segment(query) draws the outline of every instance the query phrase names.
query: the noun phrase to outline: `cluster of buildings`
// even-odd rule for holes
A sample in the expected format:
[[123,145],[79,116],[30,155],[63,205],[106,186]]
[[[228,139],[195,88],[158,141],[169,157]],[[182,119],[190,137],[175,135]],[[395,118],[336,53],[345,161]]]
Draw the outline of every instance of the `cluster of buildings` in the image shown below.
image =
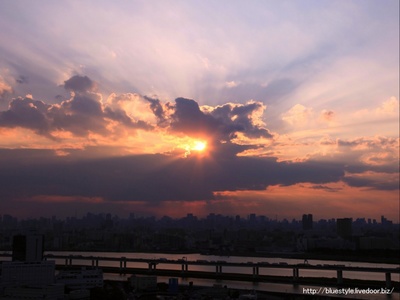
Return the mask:
[[173,219],[166,216],[159,219],[152,217],[136,217],[133,213],[127,218],[122,218],[108,214],[93,214],[89,213],[79,218],[73,217],[62,220],[55,218],[44,218],[25,220],[19,220],[9,215],[0,216],[0,250],[10,250],[12,246],[12,240],[14,235],[27,230],[34,230],[45,237],[45,249],[51,251],[79,251],[164,252],[200,252],[204,254],[235,254],[244,255],[257,252],[282,252],[313,251],[317,249],[344,249],[368,251],[377,250],[394,250],[399,249],[399,224],[394,224],[382,216],[380,221],[362,218],[355,219],[349,218],[328,219],[314,220],[312,214],[304,214],[300,220],[280,220],[260,215],[251,214],[245,218],[238,216],[225,216],[217,214],[210,214],[204,218],[199,218],[191,214],[179,219]]
[[74,270],[67,270],[56,272],[55,261],[47,260],[43,260],[44,244],[44,239],[42,235],[30,235],[14,235],[13,240],[12,257],[11,261],[4,261],[0,262],[0,299],[7,300],[41,299],[56,300],[90,299],[90,289],[103,286],[103,276],[101,270],[97,269],[90,269],[82,268]]
[[257,293],[248,294],[219,285],[211,287],[194,287],[192,282],[183,287],[179,285],[178,278],[169,278],[168,284],[157,282],[157,276],[131,275],[126,282],[110,281],[103,281],[103,275],[101,269],[97,268],[78,267],[60,271],[56,269],[55,261],[43,259],[44,240],[42,235],[28,234],[30,235],[17,235],[13,237],[12,259],[0,261],[0,300],[70,300],[111,299],[115,300],[126,299],[132,300],[137,299],[175,299],[185,297],[185,299],[208,299],[215,296],[222,299],[257,299]]
[[399,250],[399,234],[398,225],[393,225],[392,221],[388,220],[382,215],[380,224],[375,220],[359,218],[354,221],[352,218],[339,218],[335,220],[335,225],[336,231],[332,234],[324,234],[314,227],[313,214],[304,214],[302,218],[302,225],[303,233],[297,240],[296,249],[302,251],[308,251],[318,249],[347,250],[372,251],[377,250]]
[[[204,218],[198,218],[191,214],[179,219],[173,219],[166,216],[160,219],[152,217],[136,217],[132,214],[125,219],[107,214],[88,214],[80,218],[73,217],[61,220],[54,217],[26,220],[19,220],[9,215],[0,215],[0,251],[12,251],[12,259],[0,261],[0,300],[48,299],[53,300],[94,299],[106,291],[115,290],[115,295],[124,293],[123,299],[134,299],[139,294],[162,290],[156,276],[131,276],[124,286],[105,287],[101,269],[93,267],[82,267],[65,266],[65,270],[57,270],[55,261],[43,259],[44,249],[51,251],[109,251],[160,252],[200,252],[204,254],[229,255],[241,254],[250,256],[256,253],[289,252],[302,252],[331,249],[336,250],[369,251],[399,251],[399,224],[395,224],[383,216],[378,220],[343,218],[315,221],[312,214],[304,214],[300,220],[282,220],[251,214],[246,218],[211,214]],[[214,287],[208,290],[191,291],[201,299],[217,291],[226,298],[232,296],[227,289]],[[179,288],[177,278],[171,278],[164,290],[167,295],[177,293]],[[22,232],[34,232],[34,234],[21,235]]]

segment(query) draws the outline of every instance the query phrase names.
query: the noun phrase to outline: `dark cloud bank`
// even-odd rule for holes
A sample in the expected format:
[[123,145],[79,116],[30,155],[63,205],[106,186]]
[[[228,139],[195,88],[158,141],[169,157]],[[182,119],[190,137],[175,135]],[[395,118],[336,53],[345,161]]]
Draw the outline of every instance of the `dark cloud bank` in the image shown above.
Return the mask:
[[[262,190],[271,185],[291,185],[303,182],[308,182],[318,185],[343,180],[345,173],[344,164],[313,161],[297,162],[279,162],[274,158],[236,156],[245,150],[259,147],[234,144],[233,139],[239,131],[248,138],[274,138],[266,128],[254,124],[251,117],[254,112],[262,108],[262,103],[254,102],[236,105],[228,104],[222,105],[208,113],[201,111],[198,104],[193,100],[181,98],[176,99],[174,104],[168,103],[164,105],[157,99],[143,97],[157,120],[157,124],[150,124],[142,120],[134,120],[122,109],[116,106],[102,104],[96,90],[96,85],[87,77],[75,76],[65,82],[64,88],[72,92],[71,99],[52,105],[29,98],[17,98],[12,101],[8,110],[0,112],[0,127],[12,128],[21,127],[30,129],[40,135],[53,139],[52,132],[56,130],[70,132],[77,136],[86,136],[91,132],[107,135],[111,133],[107,126],[112,121],[122,126],[136,130],[152,130],[163,129],[194,137],[209,137],[212,151],[208,156],[199,158],[195,155],[178,159],[169,155],[163,154],[100,158],[78,158],[79,155],[57,156],[50,150],[18,150],[0,149],[0,198],[6,199],[30,197],[37,195],[51,195],[101,197],[106,200],[135,201],[194,200],[213,200],[213,193],[219,191]],[[89,153],[90,149],[75,151]],[[354,182],[357,187],[360,182]]]
[[[58,195],[71,196],[102,197],[107,200],[157,201],[170,200],[208,200],[213,199],[213,192],[217,191],[252,190],[263,190],[269,185],[289,185],[301,182],[311,182],[320,184],[340,180],[344,175],[343,166],[313,162],[295,163],[278,162],[274,159],[228,156],[217,160],[194,157],[175,159],[165,155],[143,155],[72,161],[68,158],[54,156],[50,150],[0,150],[1,160],[0,180],[5,188],[0,193],[4,196],[11,195],[18,198],[29,197],[37,195]],[[25,158],[18,160],[18,156]]]

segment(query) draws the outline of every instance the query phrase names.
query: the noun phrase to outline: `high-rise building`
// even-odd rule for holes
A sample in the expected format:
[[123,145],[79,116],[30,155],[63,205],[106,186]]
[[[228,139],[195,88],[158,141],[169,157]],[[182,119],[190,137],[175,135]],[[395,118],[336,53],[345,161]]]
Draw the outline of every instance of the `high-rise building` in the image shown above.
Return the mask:
[[352,236],[352,218],[339,218],[341,219],[337,219],[336,223],[337,231],[337,235],[345,239],[351,238]]
[[303,214],[302,219],[302,226],[303,230],[311,230],[313,227],[313,215],[311,214]]
[[[30,287],[42,287],[54,284],[55,265],[55,261],[47,261],[43,260],[44,239],[42,235],[17,235],[13,237],[13,246],[12,261],[2,262],[1,267],[0,285],[9,288],[14,288],[19,286]],[[18,292],[15,290],[10,290],[10,293]]]
[[249,222],[253,224],[256,223],[257,220],[256,215],[255,213],[251,213],[248,217]]
[[13,237],[12,261],[31,262],[38,262],[42,261],[43,257],[44,245],[44,239],[42,235],[17,235]]

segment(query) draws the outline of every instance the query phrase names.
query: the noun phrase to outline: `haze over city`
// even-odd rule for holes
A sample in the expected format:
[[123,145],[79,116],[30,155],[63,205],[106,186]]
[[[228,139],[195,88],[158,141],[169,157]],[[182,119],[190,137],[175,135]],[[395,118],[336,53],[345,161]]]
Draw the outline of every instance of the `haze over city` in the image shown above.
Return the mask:
[[21,218],[60,217],[106,212],[126,217],[130,214],[181,217],[191,213],[197,216],[206,216],[210,213],[245,216],[254,213],[280,219],[297,219],[305,212],[319,219],[364,217],[378,219],[383,215],[399,224],[399,1],[305,1],[72,1],[54,2],[0,1],[0,120],[0,212]]

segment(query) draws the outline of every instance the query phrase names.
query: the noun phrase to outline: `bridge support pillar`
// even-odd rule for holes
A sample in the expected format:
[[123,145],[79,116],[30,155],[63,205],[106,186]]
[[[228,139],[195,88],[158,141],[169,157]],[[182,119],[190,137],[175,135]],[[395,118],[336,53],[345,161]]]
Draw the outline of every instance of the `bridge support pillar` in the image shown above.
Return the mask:
[[126,257],[121,257],[120,262],[120,271],[121,273],[126,270],[127,266],[127,264]]
[[338,271],[337,269],[337,282],[338,284],[342,284],[343,282],[343,272],[340,268]]
[[392,289],[391,274],[390,272],[386,272],[385,274],[386,284],[386,288],[390,289],[391,287]]
[[216,273],[217,275],[222,273],[222,265],[216,265]]
[[297,268],[293,268],[293,281],[296,282],[298,281],[299,275],[299,269]]
[[69,257],[65,259],[65,266],[71,266],[72,264],[72,258]]
[[92,259],[92,267],[98,267],[98,259]]
[[181,266],[182,273],[189,271],[188,270],[188,264],[187,263],[183,263]]
[[257,266],[253,266],[253,277],[258,277],[259,273],[259,267]]
[[148,268],[149,272],[153,272],[151,271],[156,270],[156,267],[157,263],[151,262],[148,263]]

